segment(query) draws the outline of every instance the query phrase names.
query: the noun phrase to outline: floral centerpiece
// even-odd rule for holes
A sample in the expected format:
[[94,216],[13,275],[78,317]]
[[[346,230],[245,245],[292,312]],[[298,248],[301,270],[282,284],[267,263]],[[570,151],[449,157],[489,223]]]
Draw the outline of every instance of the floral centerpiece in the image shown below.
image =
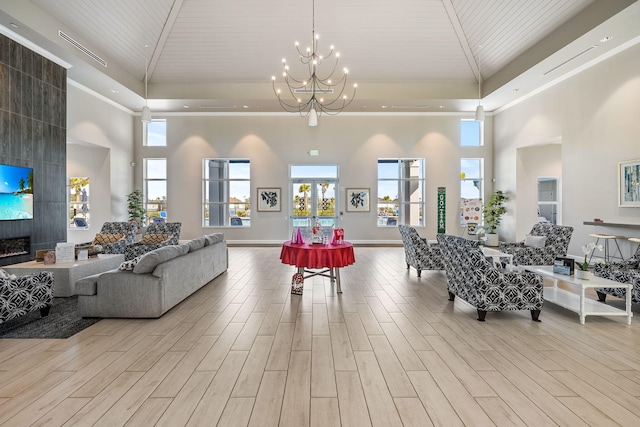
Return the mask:
[[593,242],[591,242],[582,246],[582,251],[584,255],[584,261],[581,262],[575,261],[575,264],[577,268],[576,273],[576,277],[585,279],[588,275],[589,263],[587,259],[587,256],[592,253],[596,249],[603,251],[603,245],[597,245]]

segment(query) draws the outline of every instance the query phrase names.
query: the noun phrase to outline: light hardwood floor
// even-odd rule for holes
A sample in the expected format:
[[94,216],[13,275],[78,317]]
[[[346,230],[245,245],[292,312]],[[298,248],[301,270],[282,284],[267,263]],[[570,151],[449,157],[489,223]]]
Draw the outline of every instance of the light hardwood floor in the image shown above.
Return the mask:
[[105,319],[67,340],[0,340],[0,425],[15,426],[367,426],[493,425],[640,426],[640,318],[627,327],[622,318],[587,317],[586,325],[580,325],[576,314],[546,303],[538,323],[533,323],[527,311],[488,313],[486,323],[477,322],[475,310],[462,301],[448,302],[444,272],[423,271],[421,280],[413,269],[407,272],[402,247],[355,247],[356,264],[342,270],[343,294],[338,295],[329,279],[317,276],[306,281],[303,296],[290,294],[292,267],[280,264],[277,247],[231,247],[229,271],[156,320]]

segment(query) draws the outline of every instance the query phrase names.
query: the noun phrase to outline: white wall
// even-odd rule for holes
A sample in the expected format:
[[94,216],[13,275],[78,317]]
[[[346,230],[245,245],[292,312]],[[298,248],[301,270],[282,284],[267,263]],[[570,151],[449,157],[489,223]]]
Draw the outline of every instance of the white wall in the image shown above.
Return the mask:
[[[202,185],[202,159],[210,157],[231,158],[249,158],[251,162],[251,182],[252,214],[250,228],[231,227],[222,229],[229,241],[260,242],[280,242],[289,238],[288,213],[286,202],[281,213],[257,212],[255,206],[256,188],[261,187],[281,187],[283,196],[289,198],[288,177],[288,164],[340,164],[340,188],[367,187],[371,189],[372,208],[369,213],[345,213],[343,223],[348,241],[397,242],[401,239],[396,228],[377,228],[375,201],[377,197],[377,158],[425,157],[426,161],[426,185],[427,218],[426,227],[418,231],[424,236],[433,239],[436,233],[436,195],[438,185],[447,187],[447,228],[450,233],[459,234],[458,219],[460,166],[459,157],[487,157],[486,174],[491,177],[491,118],[484,124],[489,146],[478,148],[460,148],[459,143],[459,122],[462,116],[449,115],[427,116],[354,116],[345,114],[321,118],[316,128],[307,127],[306,119],[293,115],[232,117],[224,116],[167,116],[168,147],[141,147],[136,142],[136,186],[141,188],[143,158],[166,157],[168,161],[168,216],[170,221],[182,221],[182,239],[221,229],[205,229],[201,227]],[[310,157],[307,153],[312,149],[320,149],[320,157]],[[343,211],[345,197],[342,191],[339,196]],[[492,191],[488,181],[486,191]]]
[[91,188],[92,221],[90,230],[68,230],[67,241],[81,242],[91,240],[105,221],[124,221],[128,219],[126,207],[126,195],[133,190],[133,168],[129,165],[133,161],[134,145],[134,117],[128,112],[120,109],[80,89],[73,84],[69,84],[67,90],[67,153],[68,161],[67,170],[68,176],[89,176]]
[[[640,158],[639,138],[640,126],[640,45],[637,45],[494,116],[494,159],[496,187],[512,193],[508,217],[499,231],[510,240],[523,239],[525,231],[531,228],[529,215],[520,208],[522,199],[534,199],[536,195],[531,185],[527,191],[516,191],[519,164],[517,156],[519,148],[561,141],[563,213],[563,223],[575,227],[569,250],[570,254],[581,255],[580,246],[592,240],[588,233],[599,232],[630,236],[640,236],[640,230],[602,227],[585,226],[582,222],[600,218],[610,222],[640,224],[640,208],[618,208],[617,194],[618,190],[617,179],[618,162]],[[626,244],[626,250],[636,249]]]
[[[541,177],[554,177],[561,178],[562,174],[561,149],[561,144],[557,144],[537,145],[519,148],[517,152],[516,195],[521,194],[533,194],[535,197],[517,197],[509,204],[509,208],[518,213],[519,220],[516,224],[516,235],[524,235],[530,231],[532,224],[537,223],[537,203],[538,199],[537,184],[537,179]],[[513,215],[509,217],[512,219]]]

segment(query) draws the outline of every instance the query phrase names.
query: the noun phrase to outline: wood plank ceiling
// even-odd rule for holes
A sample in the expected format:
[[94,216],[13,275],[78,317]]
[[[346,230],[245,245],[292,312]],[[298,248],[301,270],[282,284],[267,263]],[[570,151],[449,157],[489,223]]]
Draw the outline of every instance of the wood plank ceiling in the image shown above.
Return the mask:
[[[265,0],[22,0],[30,2],[54,18],[69,35],[111,64],[115,64],[140,81],[144,80],[145,56],[149,58],[150,99],[163,98],[163,84],[175,91],[179,85],[200,84],[260,84],[270,91],[270,77],[280,72],[280,59],[296,60],[294,42],[299,40],[302,47],[309,45],[312,25],[312,1]],[[315,28],[320,37],[321,51],[333,43],[342,54],[340,66],[349,66],[351,76],[361,86],[387,84],[463,85],[470,99],[477,84],[478,60],[483,80],[489,79],[547,36],[560,28],[593,4],[593,0],[411,0],[318,0],[315,4]],[[433,98],[449,96],[436,93]]]

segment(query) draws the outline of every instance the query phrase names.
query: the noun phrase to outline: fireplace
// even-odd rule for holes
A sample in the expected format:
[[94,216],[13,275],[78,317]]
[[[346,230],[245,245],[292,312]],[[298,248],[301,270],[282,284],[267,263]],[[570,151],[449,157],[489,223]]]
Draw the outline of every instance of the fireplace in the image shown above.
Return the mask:
[[29,235],[24,237],[21,237],[5,239],[0,239],[0,258],[22,255],[30,253],[30,239]]

